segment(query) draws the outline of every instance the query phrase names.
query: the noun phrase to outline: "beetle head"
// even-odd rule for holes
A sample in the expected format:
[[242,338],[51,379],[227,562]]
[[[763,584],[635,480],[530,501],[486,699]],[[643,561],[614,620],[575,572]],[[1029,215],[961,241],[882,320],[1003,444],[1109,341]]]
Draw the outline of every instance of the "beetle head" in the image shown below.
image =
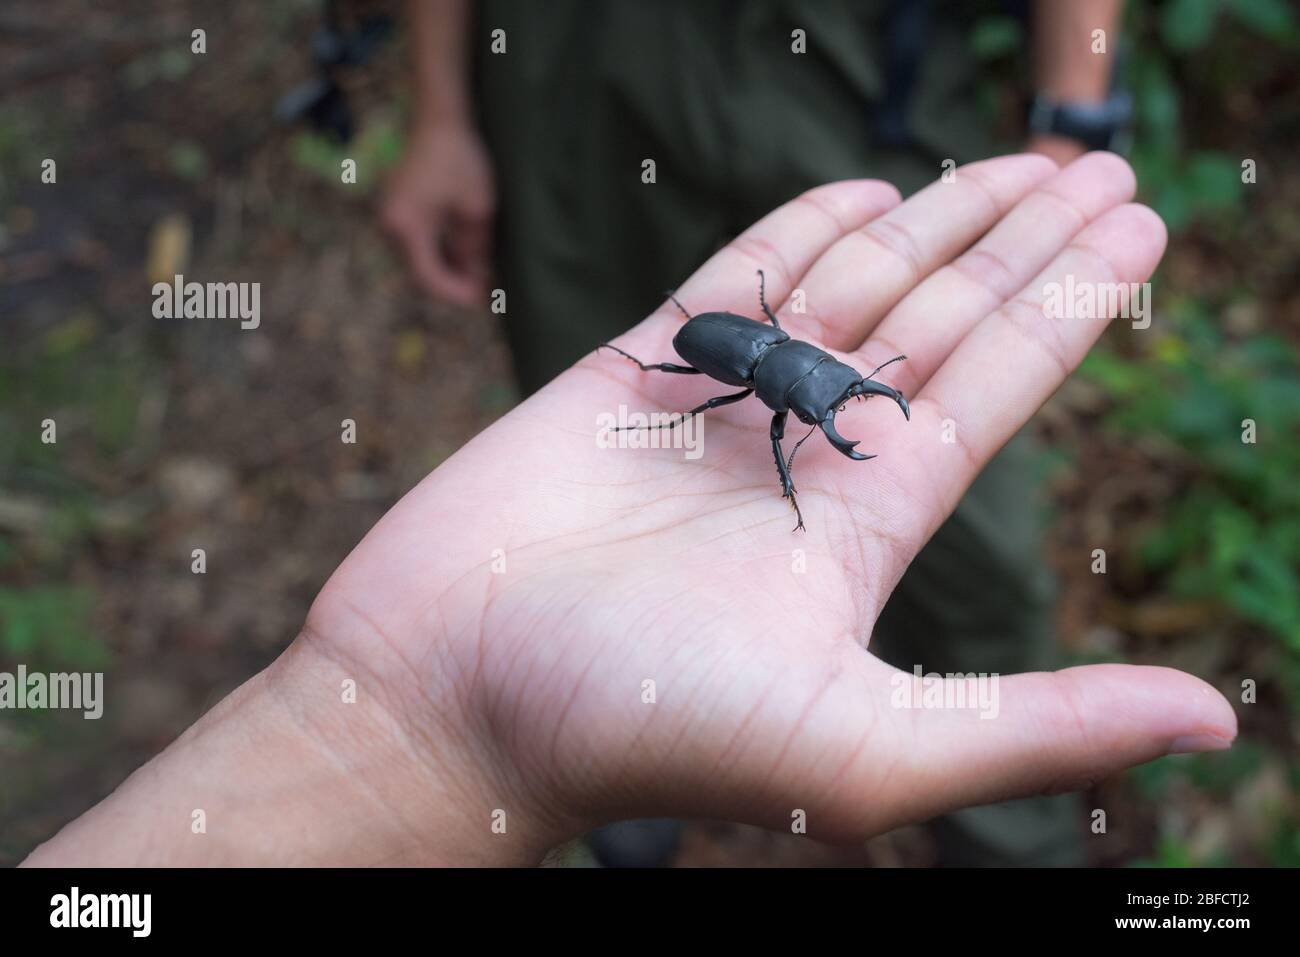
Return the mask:
[[831,411],[818,423],[831,444],[843,454],[855,460],[866,460],[873,457],[856,452],[854,448],[860,442],[847,440],[839,434],[835,427],[835,414],[849,400],[855,397],[868,398],[872,395],[881,395],[890,398],[898,404],[906,418],[910,420],[910,411],[907,401],[897,390],[868,378],[864,378],[850,387],[840,399],[832,405]]

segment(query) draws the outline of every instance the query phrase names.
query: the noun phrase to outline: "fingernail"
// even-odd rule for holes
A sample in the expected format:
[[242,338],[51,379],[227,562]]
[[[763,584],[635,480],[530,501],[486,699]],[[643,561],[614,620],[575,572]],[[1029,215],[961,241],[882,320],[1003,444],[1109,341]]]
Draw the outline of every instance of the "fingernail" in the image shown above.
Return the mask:
[[1167,754],[1184,754],[1223,750],[1231,746],[1233,740],[1216,735],[1203,733],[1190,735],[1179,736],[1170,743]]

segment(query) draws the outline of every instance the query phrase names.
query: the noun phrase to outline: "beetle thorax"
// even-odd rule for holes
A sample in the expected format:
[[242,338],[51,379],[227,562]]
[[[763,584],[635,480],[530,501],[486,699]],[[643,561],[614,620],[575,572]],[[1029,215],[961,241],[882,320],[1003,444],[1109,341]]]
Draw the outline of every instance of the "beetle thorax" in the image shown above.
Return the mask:
[[756,372],[755,385],[758,397],[773,411],[792,411],[800,421],[810,424],[820,421],[842,401],[848,390],[861,381],[860,374],[822,350],[806,342],[792,340],[772,348],[763,358]]

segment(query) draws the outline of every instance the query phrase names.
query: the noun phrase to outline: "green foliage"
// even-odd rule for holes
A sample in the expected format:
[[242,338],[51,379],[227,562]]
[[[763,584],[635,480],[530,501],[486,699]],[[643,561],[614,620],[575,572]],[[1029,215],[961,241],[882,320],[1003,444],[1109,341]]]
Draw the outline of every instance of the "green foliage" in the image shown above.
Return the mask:
[[1255,32],[1273,41],[1281,43],[1295,42],[1297,33],[1297,17],[1295,9],[1288,0],[1224,0],[1223,6],[1229,9],[1232,16]]
[[1154,857],[1142,859],[1133,862],[1132,866],[1142,868],[1187,868],[1197,866],[1197,862],[1193,858],[1189,848],[1182,841],[1164,834],[1157,843]]
[[18,589],[0,586],[0,656],[24,663],[30,668],[65,666],[80,669],[99,669],[107,662],[106,648],[92,637],[89,625],[93,596],[88,590],[60,585]]
[[[1189,788],[1220,803],[1224,809],[1230,806],[1230,797],[1245,792],[1270,761],[1276,764],[1279,758],[1275,755],[1270,758],[1268,748],[1253,741],[1239,740],[1231,749],[1215,753],[1164,757],[1127,772],[1139,795],[1152,807],[1164,807],[1177,800],[1177,792]],[[1262,836],[1255,842],[1253,850],[1272,866],[1287,867],[1300,866],[1300,823],[1288,816],[1286,801],[1282,800],[1273,806],[1266,804],[1254,808],[1249,815]],[[1188,843],[1169,833],[1162,833],[1152,856],[1135,862],[1136,867],[1230,866],[1235,862],[1220,849],[1210,853],[1197,854]]]
[[[1300,441],[1300,358],[1295,347],[1277,335],[1256,333],[1246,340],[1227,336],[1210,305],[1192,298],[1172,302],[1150,332],[1134,338],[1144,349],[1132,358],[1097,349],[1085,362],[1081,373],[1104,388],[1115,403],[1105,422],[1127,440],[1151,445],[1181,487],[1141,538],[1138,557],[1151,579],[1147,587],[1155,592],[1218,604],[1227,617],[1273,641],[1271,656],[1262,658],[1290,695],[1292,709],[1300,712]],[[1223,801],[1258,774],[1270,749],[1251,740],[1240,740],[1226,753],[1160,760],[1130,772],[1140,793],[1155,805],[1166,801],[1178,782]],[[1300,863],[1300,822],[1284,815],[1268,825],[1274,836],[1260,852],[1277,867]],[[1195,859],[1189,848],[1172,836],[1163,835],[1152,858],[1140,863],[1151,866],[1205,866],[1228,862]],[[1255,422],[1255,443],[1243,442],[1245,419]]]
[[1149,801],[1160,802],[1168,798],[1176,782],[1188,782],[1204,793],[1220,796],[1228,795],[1259,772],[1265,760],[1265,752],[1261,745],[1251,741],[1241,741],[1229,750],[1191,755],[1168,756],[1133,769],[1130,773],[1139,792]]
[[191,140],[180,140],[171,146],[168,152],[168,159],[171,169],[181,178],[195,182],[202,181],[208,174],[210,165],[207,155],[202,146]]
[[[1178,445],[1187,484],[1142,543],[1140,557],[1148,570],[1162,577],[1171,593],[1188,598],[1218,600],[1227,610],[1275,635],[1300,662],[1300,481],[1300,382],[1297,351],[1281,338],[1265,335],[1244,343],[1230,342],[1200,303],[1185,299],[1168,313],[1173,329],[1153,341],[1148,356],[1128,360],[1100,351],[1085,362],[1082,372],[1104,386],[1118,402],[1107,422],[1132,436],[1149,434]],[[1243,440],[1249,422],[1254,422],[1255,442]]]
[[84,429],[94,439],[96,452],[110,456],[121,453],[134,442],[140,404],[149,378],[146,360],[139,353],[108,354],[95,349],[99,331],[94,316],[83,314],[70,318],[47,334],[40,348],[25,355],[0,358],[0,474],[21,470],[56,474],[60,472],[58,446],[41,442],[39,425],[46,417],[56,420],[59,442]]
[[1275,834],[1271,845],[1268,850],[1268,856],[1272,864],[1277,867],[1287,867],[1291,868],[1300,867],[1300,827],[1292,825],[1279,828]]
[[[1172,0],[1167,4],[1132,3],[1127,6],[1124,46],[1130,52],[1123,78],[1134,94],[1136,112],[1134,138],[1130,156],[1145,197],[1173,230],[1227,211],[1240,211],[1243,199],[1242,163],[1243,157],[1185,142],[1182,102],[1220,100],[1229,77],[1239,85],[1250,76],[1245,64],[1268,68],[1269,58],[1257,65],[1242,47],[1260,36],[1295,53],[1300,40],[1295,14],[1285,0]],[[1287,59],[1280,48],[1274,62],[1281,63]]]
[[[1251,286],[1250,221],[1247,199],[1263,195],[1242,181],[1243,161],[1253,158],[1266,176],[1260,152],[1282,135],[1287,118],[1268,102],[1271,92],[1287,86],[1300,50],[1296,8],[1284,0],[1173,0],[1126,4],[1124,80],[1134,95],[1136,115],[1130,159],[1137,173],[1140,196],[1160,213],[1171,230],[1170,258],[1211,252],[1226,279],[1199,278],[1195,294],[1163,287],[1153,328],[1130,337],[1131,354],[1095,349],[1081,370],[1112,399],[1104,424],[1130,445],[1147,450],[1152,467],[1167,471],[1176,491],[1136,531],[1145,593],[1217,605],[1222,632],[1246,643],[1256,679],[1288,693],[1293,714],[1300,711],[1300,359],[1300,350],[1282,328],[1256,323],[1234,330],[1224,320],[1233,307],[1268,316],[1277,298]],[[1162,759],[1129,772],[1137,791],[1153,808],[1186,801],[1188,792],[1209,799],[1221,809],[1283,769],[1295,779],[1300,771],[1286,746],[1251,732],[1224,753]],[[1263,842],[1252,840],[1252,852],[1278,867],[1300,864],[1300,824],[1292,806],[1283,805],[1273,819],[1256,823]],[[1138,866],[1206,866],[1233,863],[1228,850],[1202,851],[1163,824],[1153,853]],[[1255,121],[1232,116],[1232,104],[1249,104]]]
[[971,48],[976,58],[982,61],[991,61],[1007,56],[1022,48],[1024,42],[1023,29],[1019,20],[1009,16],[990,16],[979,19],[974,25],[971,36]]
[[1207,43],[1212,35],[1217,21],[1221,0],[1174,0],[1164,6],[1160,19],[1160,32],[1164,40],[1172,50],[1186,53],[1199,49]]
[[[66,558],[93,525],[94,492],[70,470],[67,449],[76,449],[79,467],[109,463],[134,444],[143,385],[148,381],[147,364],[137,351],[103,350],[96,316],[82,311],[64,320],[21,354],[0,356],[0,472],[5,488],[22,488],[27,498],[35,501],[33,536],[41,541],[38,548],[0,534],[0,658],[36,667],[70,667],[80,670],[98,670],[108,659],[107,647],[93,633],[89,624],[95,596],[91,590],[66,583]],[[41,442],[42,419],[56,420],[57,444]],[[10,583],[10,571],[19,582],[35,577],[60,583],[31,586]],[[33,487],[47,494],[31,493]]]
[[293,141],[293,157],[298,166],[341,188],[356,188],[342,183],[342,161],[350,158],[356,161],[356,186],[365,192],[373,188],[383,172],[395,165],[400,159],[404,145],[401,131],[392,117],[384,116],[369,123],[351,143],[341,145],[326,137],[313,132],[300,132]]
[[[1198,132],[1210,134],[1203,143],[1190,141],[1184,104],[1223,106],[1227,95],[1258,81],[1265,88],[1274,79],[1269,71],[1284,72],[1300,53],[1300,23],[1288,0],[1133,0],[1125,5],[1125,20],[1118,44],[1121,85],[1133,94],[1135,112],[1131,143],[1123,149],[1137,172],[1143,200],[1155,208],[1172,230],[1242,211],[1244,199],[1243,160],[1254,157],[1238,155],[1215,141],[1214,116],[1197,116]],[[1024,95],[1034,91],[1026,66],[1033,61],[1022,21],[987,8],[973,23],[969,41],[972,54],[983,66],[977,96],[990,123],[1002,121],[1008,99],[998,91],[1013,83]],[[1270,56],[1259,57],[1256,49],[1262,41],[1270,45]]]
[[183,79],[194,70],[198,62],[198,57],[190,51],[189,37],[184,42],[165,46],[134,57],[125,63],[121,69],[126,86],[131,89],[142,90],[161,83],[174,83]]

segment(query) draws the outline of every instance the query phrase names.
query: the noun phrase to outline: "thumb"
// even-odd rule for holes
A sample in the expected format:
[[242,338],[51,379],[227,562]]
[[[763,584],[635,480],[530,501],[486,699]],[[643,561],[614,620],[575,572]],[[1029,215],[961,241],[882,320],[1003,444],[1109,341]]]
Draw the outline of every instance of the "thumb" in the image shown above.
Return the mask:
[[[916,821],[950,809],[1028,795],[1080,790],[1119,770],[1169,754],[1225,749],[1237,735],[1236,716],[1227,700],[1208,684],[1190,675],[1169,668],[1114,665],[1096,665],[1043,673],[988,678],[981,692],[979,680],[943,680],[944,700],[956,702],[954,707],[909,707],[914,727],[905,762],[914,803],[903,817]],[[938,699],[934,680],[930,684],[930,702]],[[900,672],[914,687],[923,680]],[[965,685],[965,706],[956,693]]]

